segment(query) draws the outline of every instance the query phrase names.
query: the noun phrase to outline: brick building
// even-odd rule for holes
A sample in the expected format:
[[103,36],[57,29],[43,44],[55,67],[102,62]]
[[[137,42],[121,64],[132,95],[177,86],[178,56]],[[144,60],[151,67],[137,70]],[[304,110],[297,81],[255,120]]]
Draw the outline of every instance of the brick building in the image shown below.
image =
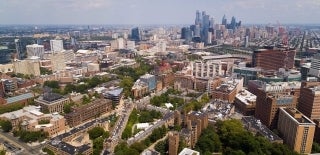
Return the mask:
[[290,69],[294,68],[294,59],[296,51],[291,49],[277,48],[269,48],[267,49],[260,49],[253,52],[252,59],[252,66],[255,67],[259,67],[265,70],[277,70],[280,68],[285,68]]
[[286,144],[292,149],[302,154],[310,154],[311,152],[314,135],[315,129],[315,123],[313,122],[308,118],[296,109],[294,108],[288,108],[280,107],[278,125],[278,129],[279,131],[283,136],[284,143]]
[[86,105],[85,105],[78,107],[72,107],[72,112],[69,113],[65,115],[65,117],[69,126],[71,127],[76,126],[84,122],[98,117],[106,113],[112,109],[112,101],[108,99],[97,99],[92,102]]

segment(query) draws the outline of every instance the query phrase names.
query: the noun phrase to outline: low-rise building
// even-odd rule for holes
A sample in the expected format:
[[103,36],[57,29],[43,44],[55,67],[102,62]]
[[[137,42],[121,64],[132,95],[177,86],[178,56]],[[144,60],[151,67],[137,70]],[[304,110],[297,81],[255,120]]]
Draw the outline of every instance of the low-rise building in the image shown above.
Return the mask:
[[113,101],[111,102],[118,104],[120,101],[122,97],[123,88],[113,88],[115,89],[111,89],[107,91],[104,93],[103,92],[103,96],[107,99],[109,99]]
[[136,99],[142,98],[144,96],[148,93],[149,93],[149,91],[147,83],[144,82],[139,80],[139,78],[134,84],[131,90],[133,97]]
[[279,136],[274,133],[266,126],[261,123],[261,121],[256,119],[255,117],[251,116],[245,116],[241,118],[245,128],[250,131],[254,133],[258,133],[267,139],[271,142],[283,143],[283,141]]
[[255,108],[257,96],[244,89],[243,89],[236,95],[234,103],[236,108],[243,114],[246,115],[254,115],[255,111]]
[[[217,99],[225,101],[228,101],[229,103],[233,103],[235,99],[236,94],[242,89],[243,85],[243,78],[228,78],[228,79],[221,80],[223,81],[217,86],[212,88],[211,93],[213,99]],[[219,80],[218,78],[217,80]]]
[[10,121],[14,129],[22,129],[28,131],[40,131],[40,130],[48,133],[50,137],[53,136],[66,129],[65,126],[65,118],[57,113],[48,114],[44,114],[40,111],[40,107],[32,106],[27,106],[22,109],[0,115],[0,119],[6,120]]
[[63,108],[65,104],[70,103],[70,99],[61,95],[54,93],[53,93],[50,91],[44,93],[36,99],[34,100],[37,106],[38,104],[41,108],[41,111],[47,113],[47,112],[50,113],[58,112],[59,113],[63,112]]
[[82,143],[79,145],[74,145],[70,142],[75,138],[80,137],[85,133],[91,129],[97,126],[104,127],[108,120],[106,116],[105,118],[93,120],[82,125],[72,129],[69,131],[57,136],[50,139],[48,143],[46,143],[45,147],[49,149],[55,153],[55,154],[64,155],[74,155],[79,154],[88,155],[92,155],[93,151],[92,145],[90,142],[86,142]]
[[72,112],[69,113],[65,115],[65,117],[69,126],[72,127],[80,124],[84,122],[98,117],[106,113],[112,109],[112,101],[108,99],[97,99],[92,102],[86,105],[85,105],[78,107],[72,107]]

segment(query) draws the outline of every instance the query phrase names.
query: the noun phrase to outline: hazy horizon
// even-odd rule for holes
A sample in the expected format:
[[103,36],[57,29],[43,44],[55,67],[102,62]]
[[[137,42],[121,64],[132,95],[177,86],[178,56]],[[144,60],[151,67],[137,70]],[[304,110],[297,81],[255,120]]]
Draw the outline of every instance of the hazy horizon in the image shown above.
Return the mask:
[[225,14],[229,23],[232,16],[236,17],[237,21],[241,20],[243,24],[275,24],[279,21],[280,24],[320,24],[319,15],[320,17],[320,0],[229,0],[161,0],[163,1],[150,0],[62,0],[0,0],[0,17],[1,25],[186,25],[194,23],[195,15],[196,10],[204,11],[215,19],[215,23],[221,23],[222,16]]

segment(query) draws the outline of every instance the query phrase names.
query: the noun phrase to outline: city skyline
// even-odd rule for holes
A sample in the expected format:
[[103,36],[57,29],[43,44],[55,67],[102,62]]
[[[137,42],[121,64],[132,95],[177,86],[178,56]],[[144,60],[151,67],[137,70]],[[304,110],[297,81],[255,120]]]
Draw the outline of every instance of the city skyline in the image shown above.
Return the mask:
[[139,0],[124,0],[120,1],[112,0],[93,0],[89,1],[85,0],[34,0],[31,4],[29,0],[0,0],[1,5],[0,8],[0,16],[1,24],[108,24],[188,24],[193,23],[196,10],[205,11],[215,19],[215,23],[220,23],[224,13],[229,21],[233,15],[245,24],[262,24],[277,23],[278,20],[281,24],[320,24],[316,17],[320,15],[320,0],[283,0],[279,1],[275,0],[218,0],[214,1],[206,0],[201,1],[189,0],[176,0],[172,1],[166,0],[161,1]]

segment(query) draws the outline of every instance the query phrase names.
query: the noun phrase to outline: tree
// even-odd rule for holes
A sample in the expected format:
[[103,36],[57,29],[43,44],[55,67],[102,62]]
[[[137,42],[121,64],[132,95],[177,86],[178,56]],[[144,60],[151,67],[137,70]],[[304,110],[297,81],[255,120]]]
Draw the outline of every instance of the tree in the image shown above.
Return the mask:
[[166,140],[160,141],[154,146],[154,149],[160,153],[162,155],[163,155],[167,154],[167,150],[169,149],[168,139],[164,139]]
[[43,131],[29,131],[19,130],[17,134],[22,141],[25,142],[29,142],[42,141],[48,137],[48,133]]
[[206,152],[220,152],[222,148],[222,144],[219,138],[218,134],[214,133],[216,132],[211,132],[215,130],[214,129],[212,126],[208,126],[208,128],[207,128],[202,132],[201,136],[196,144],[196,150],[199,150],[201,154],[204,154]]
[[53,89],[59,89],[60,87],[59,86],[59,82],[57,81],[45,81],[43,85],[49,87]]
[[0,153],[0,155],[6,155],[6,151],[5,150],[1,150]]
[[103,147],[104,138],[100,137],[99,137],[93,140],[93,155],[100,155],[101,151],[102,151]]
[[42,149],[42,151],[47,153],[49,155],[55,155],[54,152],[49,149],[45,147]]
[[65,86],[64,90],[64,94],[65,94],[72,93],[70,92],[77,90],[75,91],[79,91],[76,87],[75,85],[69,83]]
[[136,142],[134,143],[129,147],[136,150],[139,152],[143,152],[147,147],[146,145],[141,142]]
[[70,104],[64,104],[63,110],[65,114],[67,114],[71,112],[71,109],[72,105]]
[[12,123],[10,121],[6,120],[2,120],[0,123],[1,127],[4,132],[10,132],[12,129]]
[[320,153],[320,144],[315,142],[314,142],[312,146],[312,153]]
[[134,83],[133,79],[131,77],[127,76],[128,77],[124,77],[121,81],[119,85],[124,89],[124,95],[127,97],[131,95],[131,89]]
[[129,147],[127,145],[125,142],[121,142],[123,143],[119,143],[115,148],[115,152],[114,150],[115,155],[139,155],[140,153],[136,150]]
[[82,100],[82,104],[87,104],[91,102],[90,97],[89,99],[87,95],[83,95]]
[[92,129],[88,131],[89,137],[91,140],[95,139],[103,135],[105,131],[104,130],[102,127],[96,127],[92,128]]
[[25,106],[22,104],[10,104],[6,105],[1,105],[0,108],[0,114],[1,114],[14,111],[18,110],[23,108]]
[[271,143],[264,137],[256,136],[249,132],[245,130],[239,120],[227,120],[225,121],[218,121],[215,125],[215,127],[209,125],[207,129],[204,130],[199,138],[195,148],[197,150],[202,154],[209,154],[215,152],[222,152],[223,154],[240,155],[248,154],[249,155],[264,154],[271,155],[298,155],[298,153],[291,150],[285,145],[277,143]]
[[50,75],[52,74],[52,71],[47,69],[48,68],[40,67],[40,74],[43,75],[47,75],[45,74]]

